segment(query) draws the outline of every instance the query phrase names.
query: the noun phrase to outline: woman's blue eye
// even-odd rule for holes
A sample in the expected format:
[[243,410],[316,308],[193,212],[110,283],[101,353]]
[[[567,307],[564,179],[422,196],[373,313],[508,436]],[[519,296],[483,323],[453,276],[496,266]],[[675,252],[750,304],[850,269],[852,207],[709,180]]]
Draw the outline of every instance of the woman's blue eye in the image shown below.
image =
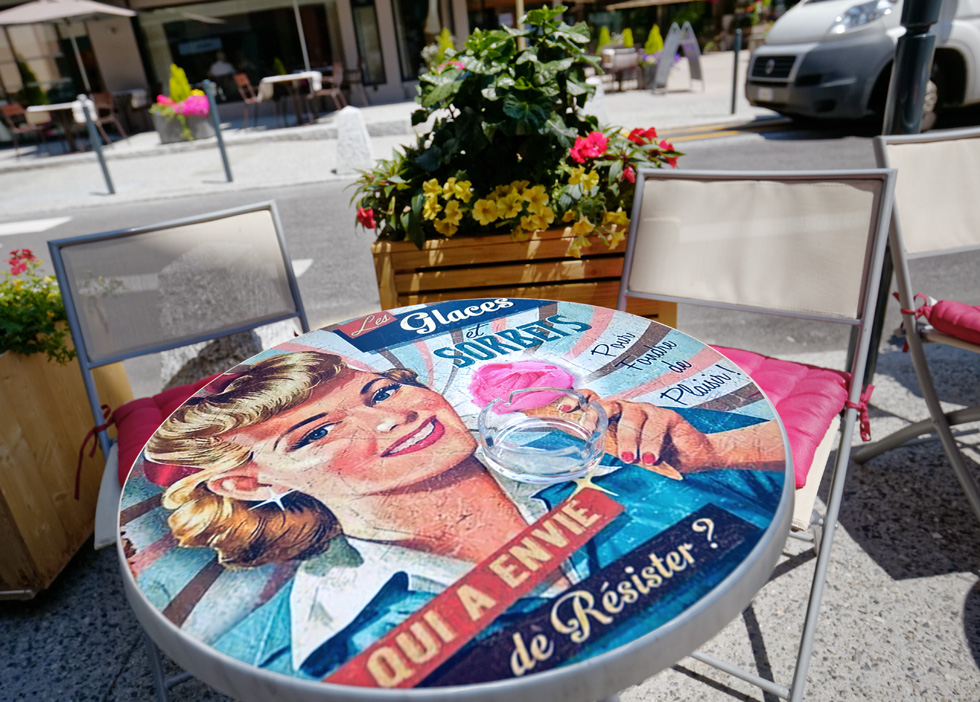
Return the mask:
[[400,387],[400,385],[396,383],[386,386],[376,391],[372,397],[372,403],[375,404],[386,400],[395,394]]
[[324,438],[329,434],[333,426],[332,424],[328,424],[316,428],[305,435],[294,445],[293,450],[297,449]]

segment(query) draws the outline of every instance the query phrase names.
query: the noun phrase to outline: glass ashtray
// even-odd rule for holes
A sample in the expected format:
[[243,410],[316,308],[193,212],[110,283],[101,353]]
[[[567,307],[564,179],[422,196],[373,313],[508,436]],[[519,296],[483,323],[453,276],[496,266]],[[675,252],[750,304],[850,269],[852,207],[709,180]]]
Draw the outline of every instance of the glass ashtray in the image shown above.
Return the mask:
[[[544,484],[564,481],[581,477],[598,464],[604,452],[608,420],[602,407],[574,390],[546,387],[536,387],[511,391],[506,399],[498,398],[486,404],[480,412],[478,422],[481,460],[492,469],[513,480]],[[527,402],[533,392],[545,402]]]

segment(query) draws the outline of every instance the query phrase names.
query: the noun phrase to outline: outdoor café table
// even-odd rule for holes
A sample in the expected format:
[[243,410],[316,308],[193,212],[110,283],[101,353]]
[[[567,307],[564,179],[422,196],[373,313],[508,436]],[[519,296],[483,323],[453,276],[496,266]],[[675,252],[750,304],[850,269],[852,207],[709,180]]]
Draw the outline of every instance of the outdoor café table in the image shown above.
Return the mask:
[[[394,309],[307,333],[262,353],[223,374],[185,403],[150,441],[124,484],[117,546],[126,595],[139,621],[158,646],[194,676],[238,700],[518,700],[595,702],[664,670],[708,640],[741,611],[770,576],[788,532],[794,483],[784,432],[771,405],[743,371],[709,346],[658,322],[590,305],[530,299],[502,298],[444,302]],[[489,468],[474,436],[482,406],[517,386],[560,389],[524,394],[531,414],[574,410],[547,404],[569,386],[604,405],[610,428],[600,463],[576,480],[546,484],[514,481]],[[297,533],[313,534],[309,514],[318,506],[333,515],[328,540],[292,559],[273,557],[287,520],[303,514]],[[684,453],[684,428],[710,444],[769,457],[745,464],[707,465]],[[638,413],[646,418],[642,436],[662,438],[667,418],[676,423],[656,457],[638,458],[626,447]],[[183,458],[165,436],[198,452],[227,440],[222,466]],[[223,532],[202,531],[204,503],[223,499],[231,517],[215,516]],[[576,439],[556,430],[538,439],[548,452],[575,445]],[[222,552],[227,568],[213,549],[232,529],[241,543]],[[191,417],[222,425],[223,437],[209,435]],[[259,421],[223,423],[233,410]],[[267,414],[248,413],[265,391]],[[482,549],[482,557],[463,557],[467,547]],[[319,378],[313,390],[303,377]]]
[[[73,129],[75,123],[85,124],[85,120],[81,100],[45,105],[33,105],[26,108],[27,114],[51,113],[52,119],[57,122],[65,137],[69,150],[73,152],[77,150]],[[91,116],[95,118],[94,103],[88,100],[88,108]]]
[[311,95],[322,88],[322,73],[318,71],[303,71],[289,74],[268,76],[261,79],[259,85],[259,94],[262,100],[268,100],[272,98],[275,84],[280,83],[286,84],[292,97],[297,126],[302,122],[301,112],[302,112],[299,89],[299,82],[308,81]]

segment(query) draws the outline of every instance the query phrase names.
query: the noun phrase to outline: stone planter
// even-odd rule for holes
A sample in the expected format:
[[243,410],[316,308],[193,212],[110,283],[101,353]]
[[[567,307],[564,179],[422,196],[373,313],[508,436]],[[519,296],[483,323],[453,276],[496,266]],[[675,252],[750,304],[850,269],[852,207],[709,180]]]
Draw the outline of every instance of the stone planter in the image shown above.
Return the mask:
[[[95,510],[105,459],[99,451],[82,461],[79,501],[74,499],[74,485],[79,449],[87,432],[94,426],[77,360],[64,365],[48,360],[44,353],[25,356],[9,351],[0,355],[0,541],[3,553],[0,557],[0,599],[28,599],[47,587],[93,533]],[[114,408],[133,397],[122,363],[96,368],[95,377],[102,397]]]
[[[571,237],[566,237],[562,229],[534,233],[526,242],[513,242],[507,234],[426,241],[421,251],[411,242],[376,241],[372,247],[382,309],[446,300],[473,298],[522,297],[586,303],[615,309],[622,272],[625,244],[611,252],[601,243],[584,252],[581,259],[569,259],[565,254]],[[634,298],[629,301],[628,311],[676,327],[676,304]]]
[[[159,136],[162,144],[166,144],[187,141],[181,137],[182,126],[178,117],[170,120],[160,115],[151,113],[153,124]],[[211,116],[186,116],[187,122],[193,136],[194,140],[203,139],[215,136],[215,131]]]

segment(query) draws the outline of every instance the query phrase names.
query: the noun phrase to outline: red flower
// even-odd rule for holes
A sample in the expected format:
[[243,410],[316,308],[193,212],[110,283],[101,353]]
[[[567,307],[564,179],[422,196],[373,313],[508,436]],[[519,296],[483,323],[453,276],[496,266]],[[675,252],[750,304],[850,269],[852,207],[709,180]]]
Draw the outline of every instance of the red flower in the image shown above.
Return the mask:
[[636,128],[632,130],[628,136],[628,139],[634,143],[641,146],[652,142],[657,136],[656,129],[652,127],[648,129]]
[[33,253],[30,249],[25,248],[12,251],[10,259],[8,259],[8,263],[11,267],[11,275],[18,275],[26,271],[29,263],[37,260]]
[[[673,151],[674,149],[673,145],[665,140],[661,140],[659,144],[660,148],[665,151]],[[676,168],[678,159],[677,155],[670,157],[665,157],[666,162],[673,168]]]
[[376,223],[374,217],[373,208],[368,208],[358,207],[356,217],[358,222],[364,227],[368,229],[376,229]]
[[626,181],[630,183],[635,183],[635,172],[632,166],[627,166],[623,171],[621,178]]
[[595,158],[605,153],[607,149],[608,139],[600,132],[594,131],[589,133],[586,137],[578,137],[574,145],[570,150],[570,157],[577,163],[584,163],[587,158]]

